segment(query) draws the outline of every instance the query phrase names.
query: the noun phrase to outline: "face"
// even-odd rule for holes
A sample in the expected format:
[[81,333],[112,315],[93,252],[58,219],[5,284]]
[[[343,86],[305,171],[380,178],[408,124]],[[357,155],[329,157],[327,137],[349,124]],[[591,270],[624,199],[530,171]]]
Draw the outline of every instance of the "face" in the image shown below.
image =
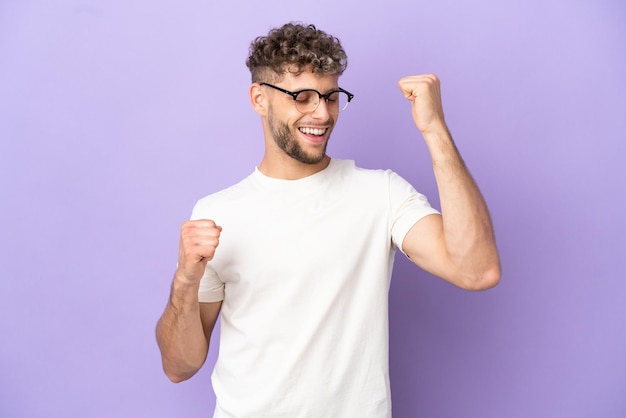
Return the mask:
[[[269,132],[278,148],[290,157],[301,163],[313,165],[319,163],[324,159],[329,138],[336,121],[336,116],[329,113],[324,100],[322,100],[315,111],[305,114],[300,113],[296,108],[293,98],[288,95],[278,91],[270,91],[270,101],[268,107],[267,121]],[[317,76],[310,72],[306,72],[296,76],[287,73],[276,85],[290,91],[297,91],[305,89],[314,89],[324,93],[334,90],[338,87],[338,76]]]

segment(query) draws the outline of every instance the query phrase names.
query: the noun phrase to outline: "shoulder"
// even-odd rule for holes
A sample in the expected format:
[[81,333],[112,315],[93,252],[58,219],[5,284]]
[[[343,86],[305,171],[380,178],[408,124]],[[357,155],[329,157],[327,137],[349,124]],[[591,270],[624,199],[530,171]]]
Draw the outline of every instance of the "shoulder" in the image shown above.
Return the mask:
[[334,160],[334,165],[335,175],[339,177],[343,177],[351,180],[358,184],[362,184],[368,187],[374,187],[377,185],[387,188],[391,184],[397,183],[408,184],[407,181],[391,169],[364,168],[356,165],[355,161],[349,160]]
[[251,190],[251,176],[248,176],[239,182],[231,186],[203,197],[197,201],[193,209],[192,219],[205,218],[207,214],[222,210],[228,210],[228,206],[236,205],[244,198],[250,195],[249,191]]
[[418,191],[410,182],[394,171],[390,169],[371,169],[358,167],[352,160],[338,163],[340,173],[344,173],[345,177],[351,179],[346,181],[344,190],[349,190],[348,194],[352,197],[358,195],[363,196],[373,203],[375,202],[390,208],[394,213],[402,207],[414,207],[420,212],[436,213],[437,211],[432,209],[427,197]]

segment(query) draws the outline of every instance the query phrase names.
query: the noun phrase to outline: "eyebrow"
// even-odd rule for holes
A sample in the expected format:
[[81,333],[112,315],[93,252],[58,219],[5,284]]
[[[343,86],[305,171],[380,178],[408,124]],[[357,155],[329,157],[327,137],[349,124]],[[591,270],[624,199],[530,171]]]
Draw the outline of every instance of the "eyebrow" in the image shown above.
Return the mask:
[[321,91],[314,88],[309,87],[305,88],[300,88],[291,90],[291,91],[296,92],[310,90],[318,92],[323,94],[327,94],[331,92],[338,91],[339,91],[340,87],[338,86],[336,86],[325,91]]

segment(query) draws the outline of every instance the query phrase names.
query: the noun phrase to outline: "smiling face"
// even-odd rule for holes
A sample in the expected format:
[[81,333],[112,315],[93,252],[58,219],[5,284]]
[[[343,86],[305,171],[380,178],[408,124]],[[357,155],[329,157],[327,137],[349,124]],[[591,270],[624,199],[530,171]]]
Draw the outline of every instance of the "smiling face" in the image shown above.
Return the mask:
[[[312,112],[304,114],[297,110],[293,97],[289,95],[266,86],[260,86],[267,98],[267,108],[265,124],[267,141],[273,141],[277,152],[281,152],[299,163],[311,165],[321,164],[325,160],[328,141],[338,115],[329,113],[326,102],[322,100],[317,108]],[[276,85],[286,90],[293,91],[308,89],[315,89],[323,94],[338,89],[338,75],[325,75],[319,76],[309,71],[305,71],[297,76],[287,72]]]

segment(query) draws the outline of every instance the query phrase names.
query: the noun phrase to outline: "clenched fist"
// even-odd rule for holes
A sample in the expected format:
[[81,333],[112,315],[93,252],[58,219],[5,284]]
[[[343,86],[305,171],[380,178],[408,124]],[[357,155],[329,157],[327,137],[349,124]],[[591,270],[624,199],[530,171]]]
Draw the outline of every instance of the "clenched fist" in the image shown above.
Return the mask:
[[425,135],[443,128],[445,130],[445,124],[440,89],[440,82],[436,75],[430,74],[404,77],[397,83],[405,98],[412,102],[412,113],[414,121],[420,131]]
[[215,251],[219,243],[219,239],[222,229],[211,220],[194,220],[183,223],[181,229],[177,277],[190,283],[198,283],[203,275],[207,264],[214,256]]

